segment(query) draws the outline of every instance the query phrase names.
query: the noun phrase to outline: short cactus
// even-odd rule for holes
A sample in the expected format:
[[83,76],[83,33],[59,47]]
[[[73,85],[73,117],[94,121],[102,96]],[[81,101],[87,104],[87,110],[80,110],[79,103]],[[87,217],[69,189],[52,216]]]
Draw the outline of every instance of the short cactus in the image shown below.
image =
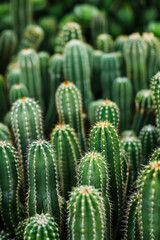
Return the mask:
[[60,240],[58,227],[53,217],[52,217],[48,214],[40,214],[42,215],[36,214],[35,216],[30,218],[27,225],[26,226],[24,234],[24,240],[34,240],[39,238],[41,240]]
[[28,91],[25,85],[23,84],[19,84],[21,83],[17,84],[16,84],[12,86],[9,93],[10,103],[12,104],[19,99],[24,97],[28,97],[29,95]]
[[104,33],[106,34],[100,34],[97,38],[97,49],[100,50],[105,53],[109,53],[114,51],[114,42],[111,35]]
[[118,129],[119,125],[120,116],[119,109],[116,103],[113,102],[109,100],[106,100],[98,106],[96,110],[96,120],[97,122],[104,121],[108,121],[113,124],[114,127]]
[[7,141],[11,142],[11,135],[9,129],[5,124],[1,123],[0,124],[0,141]]
[[90,124],[94,124],[96,121],[96,110],[98,106],[104,102],[104,100],[102,99],[98,99],[100,100],[93,101],[89,104],[88,111],[88,119],[89,117]]
[[1,101],[0,110],[0,121],[2,121],[4,117],[5,113],[6,115],[7,109],[7,101],[6,92],[5,85],[5,81],[2,75],[0,75],[0,103]]
[[101,196],[97,189],[96,189],[92,186],[81,186],[77,188],[75,188],[75,189],[71,194],[68,206],[69,215],[68,220],[68,227],[69,235],[68,239],[70,240],[74,239],[78,240],[83,239],[92,240],[96,240],[105,239],[105,208],[102,197]]
[[81,26],[78,23],[74,22],[68,22],[63,28],[63,41],[64,47],[66,43],[74,39],[81,40],[83,39],[82,34]]
[[70,124],[75,130],[77,134],[81,144],[83,150],[86,149],[86,145],[84,127],[84,123],[82,114],[83,114],[82,106],[82,102],[81,95],[79,91],[76,86],[73,83],[66,81],[60,85],[57,90],[56,95],[56,105],[59,118],[59,121],[62,123]]
[[19,67],[15,68],[14,68],[9,71],[7,75],[7,85],[9,89],[15,84],[19,84],[20,82],[20,71]]

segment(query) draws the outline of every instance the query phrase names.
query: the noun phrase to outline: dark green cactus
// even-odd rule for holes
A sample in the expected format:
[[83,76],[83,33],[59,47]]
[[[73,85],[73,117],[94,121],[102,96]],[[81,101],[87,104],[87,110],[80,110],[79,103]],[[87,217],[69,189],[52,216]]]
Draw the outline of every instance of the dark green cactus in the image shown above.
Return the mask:
[[52,146],[47,141],[43,140],[39,140],[34,142],[29,146],[28,159],[28,189],[27,208],[27,212],[29,217],[33,216],[37,213],[39,214],[44,213],[48,213],[55,217],[55,219],[59,224],[60,220],[60,208],[58,200],[59,200],[59,188],[57,171],[57,167],[56,158]]
[[79,186],[81,187],[75,188],[75,189],[71,194],[68,206],[69,215],[68,220],[68,228],[69,234],[68,239],[70,240],[74,239],[78,240],[83,239],[91,240],[95,239],[96,240],[105,239],[105,219],[105,207],[100,192],[92,186]]
[[134,131],[132,130],[126,130],[121,133],[121,138],[128,137],[136,137],[136,135]]
[[155,126],[151,125],[147,125],[143,127],[140,132],[139,137],[142,144],[142,150],[144,162],[146,164],[148,161],[151,154],[155,149],[156,148],[159,146],[159,137],[158,130]]
[[120,36],[116,38],[115,45],[115,50],[118,51],[120,51],[123,55],[124,48],[124,44],[127,39],[127,35],[120,35]]
[[83,114],[82,106],[82,102],[81,95],[79,91],[76,86],[72,83],[68,81],[65,81],[65,82],[61,84],[57,90],[56,95],[56,105],[59,118],[59,121],[62,123],[70,124],[75,130],[77,134],[81,144],[83,150],[86,149],[85,133],[84,128],[84,123],[82,114]]
[[12,69],[8,72],[7,77],[7,85],[9,89],[15,84],[19,84],[20,82],[20,69],[21,68],[17,67]]
[[58,173],[60,181],[60,184],[62,192],[62,196],[66,199],[68,199],[68,195],[69,193],[72,189],[72,187],[75,187],[77,182],[77,171],[78,163],[80,159],[81,155],[81,148],[75,132],[73,128],[72,129],[69,125],[63,124],[58,124],[52,131],[51,136],[50,134],[51,144],[55,147],[55,151],[58,165]]
[[11,238],[10,234],[6,232],[3,230],[0,232],[0,240],[13,240],[15,239]]
[[105,209],[106,215],[106,225],[107,239],[111,239],[111,209],[108,191],[109,179],[109,175],[106,162],[104,158],[99,153],[95,152],[88,152],[81,160],[79,166],[78,177],[79,175],[79,185],[86,185],[93,186],[97,189],[99,189],[101,193],[104,200]]
[[1,102],[0,107],[0,121],[2,121],[4,117],[4,116],[6,113],[8,109],[7,108],[7,98],[6,94],[5,83],[4,79],[2,75],[0,75],[0,104]]
[[8,127],[2,123],[0,123],[0,141],[7,141],[11,142],[11,135]]
[[11,130],[11,113],[9,110],[5,115],[3,119],[4,124]]
[[88,116],[90,123],[90,124],[94,124],[95,121],[96,123],[96,110],[99,105],[105,101],[103,99],[99,99],[99,100],[94,101],[89,104],[88,111]]
[[20,83],[18,84],[16,84],[12,86],[9,93],[10,103],[12,104],[19,99],[24,97],[28,97],[29,94],[27,89],[25,85]]
[[89,64],[90,68],[90,79],[92,77],[93,71],[93,62],[94,58],[93,60],[94,56],[94,54],[93,56],[94,52],[93,48],[90,44],[86,43],[83,43],[85,44],[88,55]]
[[35,216],[30,218],[27,225],[26,226],[24,234],[24,240],[34,240],[39,238],[41,240],[60,240],[58,227],[53,217],[52,217],[48,214],[40,214],[42,215],[36,214]]
[[113,124],[113,125],[117,130],[119,127],[120,115],[118,106],[117,105],[117,104],[109,100],[105,100],[105,101],[102,102],[104,103],[99,103],[101,104],[97,107],[96,112],[96,120],[97,122],[104,121],[108,121]]
[[100,34],[97,38],[97,49],[100,50],[105,53],[109,53],[114,51],[114,42],[112,36],[108,34],[104,33],[105,34]]
[[0,196],[1,194],[0,201],[0,214],[5,225],[7,229],[13,233],[19,222],[21,218],[20,208],[19,197],[19,193],[21,177],[21,163],[19,159],[17,154],[11,144],[4,141],[0,141],[0,160],[1,158],[0,165]]
[[66,43],[74,39],[81,40],[83,39],[82,34],[81,26],[78,23],[74,22],[69,22],[65,24],[65,27],[64,25],[62,32],[63,30],[63,41],[64,47]]
[[119,77],[115,79],[112,86],[112,98],[115,103],[117,103],[118,106],[120,111],[120,130],[122,131],[131,127],[130,124],[132,111],[131,109],[131,105],[133,101],[133,96],[132,85],[130,81],[125,77]]

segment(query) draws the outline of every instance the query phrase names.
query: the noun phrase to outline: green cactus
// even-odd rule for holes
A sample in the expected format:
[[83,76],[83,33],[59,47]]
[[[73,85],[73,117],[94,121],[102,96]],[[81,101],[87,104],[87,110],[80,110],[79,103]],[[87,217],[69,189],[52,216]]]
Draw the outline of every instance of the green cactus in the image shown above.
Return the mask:
[[119,127],[120,115],[118,106],[117,105],[117,104],[109,100],[105,100],[105,101],[102,102],[104,103],[99,103],[101,104],[97,107],[96,111],[95,115],[96,113],[96,120],[97,122],[104,121],[108,121],[113,124],[113,125],[117,130]]
[[126,130],[121,133],[121,138],[128,137],[136,137],[136,135],[134,131],[132,130]]
[[5,85],[5,81],[2,75],[0,75],[0,104],[1,102],[0,107],[0,121],[2,121],[4,117],[4,116],[6,113],[8,109],[7,104],[7,99]]
[[15,34],[14,31],[10,30],[5,30],[1,33],[0,38],[0,69],[0,73],[3,74],[5,73],[6,68],[15,52],[17,47],[17,39]]
[[13,240],[15,239],[11,238],[10,234],[6,232],[3,230],[1,231],[0,232],[0,240]]
[[70,81],[74,83],[81,92],[83,101],[83,106],[85,113],[87,110],[88,106],[92,99],[92,95],[90,77],[90,67],[88,53],[87,49],[85,45],[85,44],[78,40],[71,40],[71,41],[67,43],[65,48],[64,51],[64,69],[65,79]]
[[120,52],[115,52],[111,53],[107,53],[102,55],[101,62],[101,74],[100,76],[101,80],[102,92],[102,96],[104,99],[109,98],[107,99],[112,99],[112,85],[114,81],[116,78],[121,76],[121,63],[122,56]]
[[73,189],[71,188],[76,186],[77,180],[76,175],[77,177],[77,168],[81,155],[81,148],[75,132],[73,128],[66,124],[58,124],[52,131],[51,136],[50,134],[51,144],[55,147],[55,151],[58,164],[58,173],[60,181],[60,184],[62,192],[62,196],[66,199],[68,199],[68,194]]
[[0,141],[7,141],[11,142],[11,135],[8,127],[4,124],[0,122]]
[[63,34],[62,30],[60,30],[57,35],[54,41],[54,52],[57,54],[62,54],[64,49],[63,46]]
[[118,105],[120,112],[120,130],[122,131],[131,127],[130,125],[132,111],[131,109],[131,105],[133,101],[133,97],[132,86],[131,82],[125,77],[119,77],[115,79],[112,86],[112,98],[114,102]]
[[81,160],[79,166],[78,177],[79,175],[79,185],[86,185],[93,186],[97,189],[99,189],[102,195],[104,201],[106,216],[107,223],[106,224],[107,239],[111,239],[111,209],[108,191],[109,179],[109,175],[106,162],[104,158],[99,153],[95,152],[88,152]]
[[19,99],[24,97],[28,97],[29,94],[27,89],[25,85],[20,83],[18,84],[16,84],[12,86],[9,93],[10,103],[12,104]]
[[1,194],[0,201],[0,214],[5,225],[7,229],[13,233],[19,222],[21,218],[19,199],[19,193],[21,177],[21,163],[15,150],[10,143],[9,143],[5,141],[0,141],[0,160],[1,158],[0,165],[0,196]]
[[156,148],[159,146],[159,136],[158,131],[156,127],[152,125],[147,125],[143,127],[140,132],[139,137],[142,144],[142,151],[145,165],[147,163],[151,154],[155,149]]
[[103,199],[97,189],[96,189],[92,186],[81,186],[77,188],[75,188],[75,189],[71,194],[68,206],[69,215],[68,220],[68,227],[69,235],[68,239],[70,240],[74,239],[78,240],[83,239],[92,240],[96,240],[105,239],[105,206],[104,207]]
[[24,219],[24,220],[19,222],[18,227],[16,229],[15,235],[17,240],[21,240],[24,239],[24,233],[26,225],[28,224],[29,218],[28,218]]
[[85,134],[84,127],[84,123],[82,114],[83,114],[82,106],[82,102],[81,95],[79,91],[76,86],[72,83],[68,81],[66,81],[60,85],[57,90],[56,95],[56,105],[59,118],[59,121],[62,123],[70,124],[75,130],[77,134],[83,150],[87,149],[86,148]]
[[154,124],[155,122],[154,109],[153,102],[153,98],[152,91],[147,89],[142,89],[144,90],[140,90],[136,95],[135,101],[136,109],[136,113],[134,117],[133,122],[132,129],[136,132],[134,133],[139,134],[140,131],[142,127],[148,124]]
[[32,97],[36,99],[34,100],[38,100],[43,109],[43,107],[42,90],[42,82],[40,70],[40,64],[38,56],[36,52],[32,49],[25,49],[21,51],[19,55],[19,64],[21,72],[20,78],[21,82],[22,83],[26,86],[29,92],[31,98]]
[[5,115],[3,119],[4,124],[11,130],[11,113],[9,110]]
[[17,67],[12,69],[8,72],[7,77],[7,85],[9,89],[15,84],[19,84],[20,82],[20,69],[21,68]]
[[63,32],[63,44],[65,47],[66,43],[67,43],[72,40],[74,39],[81,40],[83,39],[82,34],[81,26],[78,23],[74,22],[70,22],[66,23],[62,30]]
[[146,69],[147,51],[147,47],[145,42],[138,33],[132,33],[125,42],[124,45],[124,55],[126,66],[127,76],[129,80],[131,80],[133,87],[133,95],[135,96],[138,91],[142,89],[146,89],[147,87],[147,74]]
[[30,218],[27,225],[26,226],[24,234],[24,240],[33,240],[37,239],[42,240],[60,240],[58,227],[53,217],[52,217],[48,214],[40,214],[42,215],[36,214],[35,216]]
[[39,214],[44,213],[48,213],[55,217],[55,219],[59,224],[60,220],[60,208],[58,200],[59,200],[59,188],[57,170],[57,165],[55,155],[52,146],[47,141],[43,140],[38,140],[34,142],[29,146],[28,159],[28,189],[27,208],[27,212],[29,217],[33,216],[37,213]]
[[115,43],[115,50],[118,51],[120,51],[123,55],[124,48],[124,44],[127,39],[127,35],[121,35],[117,37]]
[[95,101],[94,101],[89,104],[88,111],[88,119],[89,117],[90,124],[94,124],[96,121],[96,110],[98,106],[104,102],[104,100],[103,99],[99,99]]
[[94,52],[93,48],[90,44],[86,43],[83,44],[85,44],[88,55],[89,64],[90,68],[90,79],[92,77],[93,69],[93,64],[94,56]]
[[105,34],[101,34],[97,36],[97,49],[100,50],[105,53],[109,53],[114,51],[114,42],[112,36],[108,34],[104,33]]
[[32,1],[30,0],[11,0],[11,7],[12,19],[14,31],[15,31],[19,40],[20,40],[24,31],[25,27],[29,24],[31,24],[32,20]]

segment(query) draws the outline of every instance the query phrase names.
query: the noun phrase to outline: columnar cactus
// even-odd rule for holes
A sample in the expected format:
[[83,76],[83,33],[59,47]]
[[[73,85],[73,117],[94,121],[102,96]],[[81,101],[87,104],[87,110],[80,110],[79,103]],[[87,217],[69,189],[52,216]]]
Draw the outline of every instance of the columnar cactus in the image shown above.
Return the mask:
[[93,71],[93,61],[94,55],[93,54],[94,50],[93,52],[93,48],[90,44],[86,43],[83,43],[85,44],[88,56],[89,63],[90,69],[90,77],[92,77]]
[[81,160],[79,166],[78,177],[79,175],[79,185],[86,185],[93,186],[98,189],[99,189],[101,193],[104,200],[105,209],[106,213],[107,227],[106,229],[107,233],[107,239],[111,239],[111,209],[108,191],[109,178],[108,174],[109,175],[106,162],[104,158],[97,152],[88,152]]
[[119,125],[120,116],[119,109],[116,103],[113,102],[109,100],[105,100],[105,101],[102,102],[104,103],[99,103],[101,104],[97,107],[96,112],[96,121],[100,122],[101,121],[108,121],[113,124],[114,127],[118,129]]
[[62,196],[66,199],[68,199],[68,195],[69,193],[72,189],[72,187],[75,187],[77,182],[77,171],[78,163],[80,159],[81,155],[81,148],[75,132],[73,128],[72,128],[68,125],[61,123],[63,124],[58,124],[52,131],[51,136],[50,134],[51,143],[55,148],[56,157],[58,165],[58,173],[60,181],[60,184],[62,192]]
[[0,124],[0,141],[7,141],[11,142],[11,136],[10,132],[8,128],[5,124],[1,123]]
[[8,72],[7,77],[7,84],[9,89],[15,84],[19,84],[20,82],[20,69],[21,68],[17,67],[12,69]]
[[91,102],[92,98],[91,86],[90,79],[90,68],[88,54],[85,44],[78,40],[71,40],[70,42],[66,44],[66,46],[64,50],[64,69],[65,79],[70,81],[74,83],[78,88],[81,92],[82,96],[84,110],[86,113],[89,103]]
[[126,130],[121,133],[121,138],[128,137],[136,137],[136,135],[134,131],[132,130]]
[[74,239],[78,240],[82,239],[93,240],[105,239],[105,207],[100,192],[92,186],[81,186],[77,188],[75,188],[75,189],[71,194],[68,207],[69,214],[68,221],[68,227],[69,235],[68,239],[70,240]]
[[20,220],[21,215],[20,211],[19,198],[19,193],[21,176],[20,161],[18,158],[17,154],[11,144],[5,141],[0,141],[0,160],[1,158],[0,165],[0,196],[1,194],[0,201],[0,214],[5,225],[9,231],[14,232]]
[[136,113],[134,117],[133,122],[132,129],[138,134],[142,127],[148,124],[154,124],[155,120],[154,113],[153,100],[153,96],[151,90],[145,89],[141,90],[137,93],[135,100],[136,109]]
[[4,79],[2,75],[0,75],[0,104],[1,102],[0,107],[0,121],[2,121],[6,112],[7,112],[7,99],[5,89],[5,84]]
[[102,93],[102,97],[106,99],[107,98],[112,99],[112,85],[114,81],[116,78],[121,76],[121,60],[122,56],[120,52],[113,52],[115,53],[111,53],[103,54],[103,55],[101,59],[101,79]]
[[84,128],[84,123],[82,114],[83,114],[82,106],[82,102],[81,95],[79,91],[76,86],[73,83],[66,81],[60,85],[57,90],[56,95],[56,105],[59,118],[59,121],[62,123],[67,123],[71,125],[75,130],[77,134],[81,144],[83,150],[86,149],[85,135]]
[[100,50],[105,53],[109,53],[114,51],[114,42],[111,35],[104,33],[105,34],[100,34],[97,38],[97,49]]
[[112,98],[115,103],[117,103],[118,106],[120,111],[120,130],[122,131],[130,128],[131,114],[132,113],[131,109],[131,105],[133,101],[133,97],[132,86],[131,82],[125,77],[119,77],[115,79],[112,86]]
[[43,140],[39,140],[34,142],[29,146],[28,159],[28,189],[27,208],[27,212],[29,217],[33,216],[37,213],[39,214],[44,213],[48,213],[55,217],[55,219],[59,224],[60,220],[60,208],[58,200],[59,200],[59,188],[57,172],[57,167],[56,158],[52,147],[47,141]]
[[25,85],[20,83],[18,84],[16,84],[12,86],[9,93],[10,103],[12,104],[19,99],[24,97],[28,97],[29,94],[27,89]]
[[21,38],[25,28],[28,24],[31,24],[32,20],[32,1],[30,0],[11,0],[11,7],[12,19],[14,30],[16,33],[19,40]]
[[32,99],[28,98],[21,98],[14,103],[12,107],[11,114],[12,129],[14,134],[16,143],[20,156],[23,160],[23,166],[25,178],[25,181],[27,181],[27,174],[26,169],[27,171],[26,160],[27,148],[32,141],[38,139],[43,138],[43,137],[42,117],[40,108],[36,102]]
[[127,35],[121,35],[118,37],[117,38],[115,42],[115,50],[118,51],[120,51],[123,55],[124,48],[124,44],[127,39]]
[[147,47],[145,42],[138,33],[132,33],[125,42],[124,47],[124,56],[126,65],[127,75],[128,79],[131,80],[133,87],[133,91],[134,97],[138,91],[142,89],[146,89],[147,87],[146,63],[147,57]]
[[21,51],[19,55],[19,64],[21,72],[21,77],[20,75],[21,80],[21,84],[22,82],[27,88],[31,97],[32,97],[39,101],[40,104],[43,108],[42,89],[42,83],[40,71],[40,64],[38,56],[36,52],[32,49],[25,49]]
[[40,214],[42,215],[36,214],[35,216],[30,218],[27,225],[26,226],[24,234],[24,240],[34,240],[39,238],[41,240],[60,240],[58,227],[53,217],[52,217],[48,214]]
[[96,121],[96,110],[98,106],[104,102],[104,100],[103,99],[99,99],[99,100],[94,101],[89,104],[88,111],[88,117],[91,125],[92,124]]
[[152,125],[147,125],[143,127],[140,132],[139,137],[142,144],[142,150],[144,161],[144,163],[147,163],[151,154],[155,149],[156,148],[159,146],[159,136],[158,131],[156,127]]
[[1,55],[0,62],[0,73],[3,74],[5,73],[6,68],[15,52],[17,47],[17,39],[15,34],[14,31],[10,30],[5,30],[1,33],[0,38],[0,57]]
[[63,30],[63,41],[64,47],[66,43],[74,39],[81,40],[83,39],[82,34],[81,26],[78,23],[74,22],[69,22],[65,24],[65,27],[64,25],[62,32]]

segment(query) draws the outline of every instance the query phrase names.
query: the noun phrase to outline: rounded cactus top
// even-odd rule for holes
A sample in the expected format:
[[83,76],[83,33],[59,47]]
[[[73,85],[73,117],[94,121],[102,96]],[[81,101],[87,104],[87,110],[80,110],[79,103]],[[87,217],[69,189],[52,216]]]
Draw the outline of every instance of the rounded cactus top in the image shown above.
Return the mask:
[[114,82],[115,84],[115,82],[120,84],[123,83],[127,83],[125,82],[129,83],[127,82],[131,83],[130,82],[127,77],[119,77],[115,79]]
[[74,22],[69,22],[65,24],[63,28],[64,30],[67,29],[78,29],[78,31],[81,27],[78,23]]
[[152,112],[153,108],[153,98],[152,91],[148,89],[144,89],[139,91],[138,92],[135,98],[136,107],[137,111],[141,110],[143,113],[143,110],[151,110]]

